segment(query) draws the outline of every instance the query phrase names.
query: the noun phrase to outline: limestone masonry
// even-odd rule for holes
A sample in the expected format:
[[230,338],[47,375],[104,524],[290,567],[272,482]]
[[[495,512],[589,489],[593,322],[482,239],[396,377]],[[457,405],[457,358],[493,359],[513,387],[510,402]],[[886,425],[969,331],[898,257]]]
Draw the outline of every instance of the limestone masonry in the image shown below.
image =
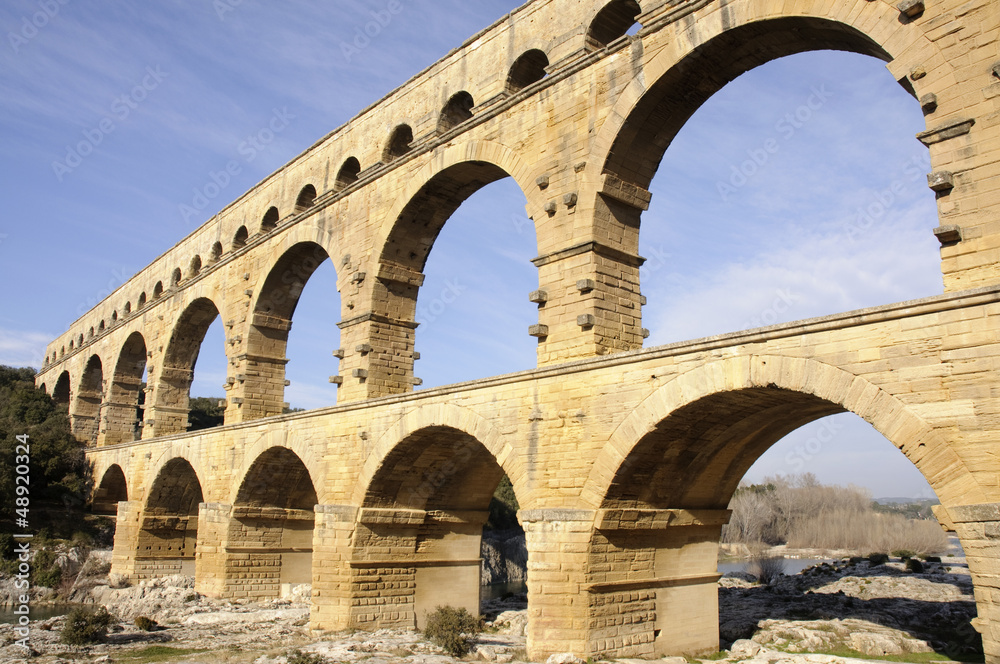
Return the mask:
[[[938,519],[959,533],[971,567],[987,661],[1000,662],[1000,7],[993,0],[533,0],[480,33],[273,174],[145,268],[50,344],[37,383],[69,407],[74,431],[89,444],[97,484],[94,507],[118,513],[113,570],[137,578],[179,571],[194,574],[200,592],[222,597],[277,596],[285,584],[312,583],[311,625],[323,629],[419,625],[437,604],[478,607],[479,541],[492,489],[506,472],[519,499],[529,554],[529,654],[536,659],[557,652],[624,657],[707,652],[718,649],[716,549],[729,498],[744,472],[775,440],[811,420],[847,409],[869,421],[919,468],[942,500]],[[944,296],[644,350],[637,246],[640,220],[658,162],[677,131],[708,97],[739,74],[774,58],[812,49],[844,49],[880,58],[925,112],[930,187],[937,192],[941,254]],[[415,306],[428,253],[445,220],[473,191],[508,175],[521,187],[537,232],[538,305],[536,370],[414,393]],[[282,416],[286,344],[295,303],[312,270],[329,258],[336,266],[342,307],[338,406]],[[193,364],[207,328],[220,315],[225,324],[228,373],[224,427],[185,434]],[[141,419],[137,406],[144,369],[149,375]]]

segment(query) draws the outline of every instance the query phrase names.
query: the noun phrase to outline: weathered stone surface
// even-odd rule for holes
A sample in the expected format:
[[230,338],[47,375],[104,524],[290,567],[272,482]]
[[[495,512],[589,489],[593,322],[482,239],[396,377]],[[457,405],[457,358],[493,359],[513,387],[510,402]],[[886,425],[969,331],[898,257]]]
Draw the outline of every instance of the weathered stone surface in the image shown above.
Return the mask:
[[[746,0],[682,3],[665,0],[610,5],[608,0],[538,0],[525,5],[459,47],[261,182],[125,283],[50,343],[36,383],[67,404],[76,434],[93,445],[98,507],[118,511],[112,572],[137,580],[172,574],[193,574],[198,592],[232,598],[275,598],[299,583],[312,585],[311,625],[319,629],[414,627],[438,601],[475,608],[478,598],[481,515],[504,472],[518,493],[527,540],[530,607],[527,648],[538,659],[556,652],[633,657],[710,652],[718,648],[715,559],[719,524],[694,522],[628,531],[621,524],[650,510],[723,510],[746,465],[780,433],[844,409],[859,414],[902,450],[931,483],[947,511],[1000,503],[1000,462],[992,453],[1000,426],[1000,339],[1000,135],[993,78],[1000,4],[943,0],[916,12],[917,3]],[[938,101],[920,138],[929,150],[931,173],[955,172],[958,186],[938,198],[945,296],[642,350],[639,221],[657,165],[684,120],[732,77],[776,58],[817,47],[883,55],[893,76]],[[536,326],[538,368],[531,371],[413,394],[417,298],[431,242],[451,212],[476,189],[507,175],[523,190],[538,242],[538,288],[548,294]],[[316,265],[334,260],[342,303],[338,406],[283,417],[287,336],[299,295]],[[988,660],[1000,662],[1000,522],[981,510],[982,518],[953,522],[969,554]],[[226,427],[185,435],[190,385],[200,340],[216,317],[226,322]],[[420,520],[363,523],[354,518],[364,508],[420,510]],[[596,528],[598,510],[622,510],[618,531]],[[135,416],[144,369],[148,374],[143,421]],[[631,18],[643,24],[637,34],[623,39]]]

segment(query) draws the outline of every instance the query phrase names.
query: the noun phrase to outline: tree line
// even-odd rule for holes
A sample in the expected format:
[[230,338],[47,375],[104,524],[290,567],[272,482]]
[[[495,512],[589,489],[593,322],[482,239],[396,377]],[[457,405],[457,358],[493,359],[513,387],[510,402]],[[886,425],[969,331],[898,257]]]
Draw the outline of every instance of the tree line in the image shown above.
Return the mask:
[[948,540],[940,525],[934,518],[909,518],[906,512],[884,510],[873,501],[869,491],[860,487],[821,485],[813,474],[766,478],[763,484],[741,485],[734,494],[729,505],[732,515],[728,525],[723,528],[722,541],[756,547],[785,544],[791,548],[841,549],[863,554],[907,550],[922,554],[938,554],[948,549]]

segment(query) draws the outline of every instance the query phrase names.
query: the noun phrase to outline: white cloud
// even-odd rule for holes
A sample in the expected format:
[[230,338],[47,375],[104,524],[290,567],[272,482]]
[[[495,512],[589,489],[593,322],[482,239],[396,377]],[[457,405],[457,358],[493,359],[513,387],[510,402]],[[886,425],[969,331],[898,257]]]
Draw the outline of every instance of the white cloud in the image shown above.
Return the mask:
[[45,332],[14,330],[0,328],[0,364],[15,367],[24,367],[29,366],[40,370],[44,359],[46,346],[56,335]]

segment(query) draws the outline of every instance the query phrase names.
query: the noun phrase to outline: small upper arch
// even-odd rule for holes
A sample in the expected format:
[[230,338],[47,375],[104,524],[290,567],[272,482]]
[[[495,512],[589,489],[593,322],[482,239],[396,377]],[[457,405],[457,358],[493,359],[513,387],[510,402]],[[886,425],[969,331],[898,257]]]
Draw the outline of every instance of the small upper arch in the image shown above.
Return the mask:
[[295,205],[295,212],[301,212],[311,207],[314,203],[317,196],[317,192],[315,186],[311,184],[306,184],[300,191],[297,197]]
[[246,245],[249,235],[247,227],[245,225],[241,225],[236,231],[233,238],[231,247],[234,250],[240,249]]
[[260,231],[262,234],[267,233],[276,228],[280,217],[280,214],[277,207],[273,206],[267,210],[261,221]]
[[512,65],[509,71],[506,84],[507,93],[513,94],[547,76],[546,68],[550,65],[546,54],[539,49],[530,49],[518,57]]
[[212,245],[210,253],[210,261],[213,263],[217,262],[222,257],[223,253],[223,247],[221,242],[217,241]]
[[442,110],[439,118],[438,129],[441,132],[445,132],[473,117],[472,109],[475,104],[474,100],[470,93],[463,90],[451,96],[444,108]]
[[334,192],[339,191],[344,189],[354,183],[359,179],[359,174],[361,170],[361,166],[359,161],[355,156],[351,156],[346,159],[338,172],[334,186]]
[[391,134],[383,152],[383,162],[388,163],[399,157],[404,155],[412,149],[413,134],[412,129],[408,124],[400,124],[395,128]]
[[641,8],[636,0],[612,0],[599,11],[591,23],[587,33],[587,45],[593,48],[602,48],[628,33],[629,29],[636,23],[636,19],[641,12]]
[[195,255],[191,260],[189,266],[188,275],[189,273],[189,278],[197,276],[200,272],[202,267],[202,263],[201,259],[199,255]]

